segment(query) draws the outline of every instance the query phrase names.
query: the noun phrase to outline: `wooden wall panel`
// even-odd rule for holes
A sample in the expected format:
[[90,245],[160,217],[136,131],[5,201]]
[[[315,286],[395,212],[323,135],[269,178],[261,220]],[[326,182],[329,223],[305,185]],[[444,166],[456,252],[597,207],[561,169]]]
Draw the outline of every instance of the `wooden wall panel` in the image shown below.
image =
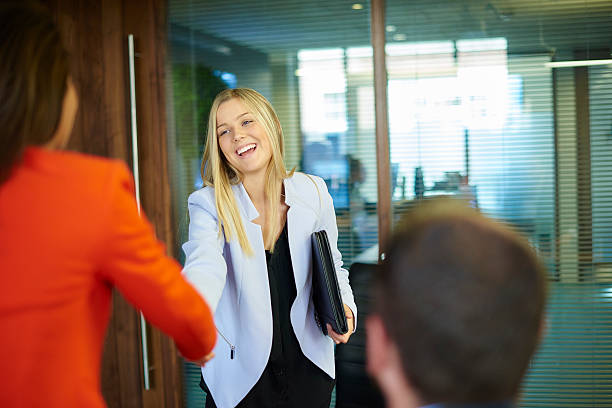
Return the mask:
[[72,0],[51,0],[46,2],[55,14],[67,48],[71,55],[71,70],[79,94],[80,104],[73,133],[68,148],[82,152],[127,160],[127,150],[125,104],[125,80],[124,51],[122,41],[122,24],[121,1],[117,0],[94,1]]
[[[166,0],[131,1],[123,0],[47,0],[46,4],[55,16],[70,54],[72,73],[80,98],[80,104],[69,149],[81,152],[119,159],[131,166],[131,149],[127,49],[127,34],[134,34],[136,46],[136,72],[141,198],[144,211],[154,226],[158,237],[171,249],[174,235],[171,214],[171,200],[169,188],[166,137],[164,65],[166,56]],[[107,333],[102,368],[102,392],[109,407],[173,407],[182,405],[181,361],[171,340],[156,330],[149,330],[151,390],[143,390],[143,380],[139,313],[116,292],[113,297],[113,312]]]
[[[146,2],[124,2],[124,34],[134,34],[135,39],[136,63],[135,67],[137,80],[136,85],[138,121],[140,173],[141,177],[141,199],[144,211],[155,225],[157,236],[166,243],[169,256],[174,245],[173,241],[175,234],[170,208],[172,204],[169,186],[169,173],[168,169],[166,107],[165,102],[166,18],[166,0],[151,0]],[[172,407],[182,405],[181,366],[174,343],[156,329],[152,329],[150,333],[152,348],[152,381],[155,385],[151,391],[144,393],[144,402],[147,407],[167,406]]]
[[[123,23],[122,6],[119,0],[92,1],[64,0],[54,0],[47,3],[55,15],[67,48],[71,56],[71,71],[78,91],[80,103],[72,136],[68,148],[75,151],[120,159],[128,161],[125,79],[125,54],[123,42]],[[113,313],[108,329],[102,363],[102,392],[109,407],[140,406],[142,399],[141,384],[138,314],[121,296],[114,294],[113,299]]]

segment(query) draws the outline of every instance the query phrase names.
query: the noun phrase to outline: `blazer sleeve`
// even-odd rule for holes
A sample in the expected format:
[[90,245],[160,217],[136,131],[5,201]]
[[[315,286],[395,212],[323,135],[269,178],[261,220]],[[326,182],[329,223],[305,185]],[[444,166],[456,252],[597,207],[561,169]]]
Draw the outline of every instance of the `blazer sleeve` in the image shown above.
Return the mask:
[[323,179],[319,177],[312,177],[316,180],[319,190],[321,203],[319,228],[326,230],[328,235],[331,250],[343,302],[350,308],[353,313],[355,326],[354,331],[357,327],[357,310],[352,290],[349,281],[349,274],[348,270],[342,267],[343,263],[341,254],[337,247],[338,235],[338,231],[336,221],[336,217],[332,198]]
[[128,301],[141,311],[148,320],[174,339],[182,355],[191,360],[198,359],[208,354],[213,349],[216,339],[216,332],[211,311],[207,304],[192,286],[182,277],[180,264],[166,255],[165,248],[156,238],[152,227],[143,214],[139,215],[134,195],[133,178],[124,165],[116,165],[109,188],[110,202],[106,225],[106,232],[101,251],[101,272],[108,281],[115,285]]
[[220,300],[227,276],[227,265],[223,256],[223,250],[225,242],[223,235],[219,233],[219,227],[212,195],[206,195],[202,189],[191,194],[188,200],[189,221],[189,234],[188,241],[182,246],[186,257],[183,273],[186,278],[207,301],[214,313]]

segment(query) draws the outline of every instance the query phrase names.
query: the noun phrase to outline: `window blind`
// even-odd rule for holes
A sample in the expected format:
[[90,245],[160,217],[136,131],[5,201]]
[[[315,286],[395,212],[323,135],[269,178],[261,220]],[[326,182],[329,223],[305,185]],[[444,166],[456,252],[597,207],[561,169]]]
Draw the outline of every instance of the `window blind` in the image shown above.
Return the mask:
[[[441,194],[465,197],[486,214],[507,222],[528,238],[548,267],[550,296],[542,345],[531,363],[518,404],[523,407],[581,407],[612,406],[612,297],[612,224],[611,119],[612,65],[587,66],[584,60],[610,59],[610,1],[541,1],[411,2],[387,1],[387,55],[391,164],[397,171],[397,183],[392,195],[396,220],[414,201]],[[574,61],[576,67],[552,68],[549,62]]]

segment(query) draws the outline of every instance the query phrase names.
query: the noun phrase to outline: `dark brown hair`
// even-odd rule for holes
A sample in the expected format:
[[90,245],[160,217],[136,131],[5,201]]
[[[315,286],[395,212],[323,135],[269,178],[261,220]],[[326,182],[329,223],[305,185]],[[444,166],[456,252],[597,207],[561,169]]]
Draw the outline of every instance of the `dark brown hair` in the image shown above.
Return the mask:
[[47,143],[52,138],[60,120],[69,70],[68,55],[62,44],[59,32],[49,11],[38,3],[28,1],[0,3],[0,147],[0,183],[4,182],[9,176],[12,169],[21,159],[24,149],[30,145],[41,145]]
[[401,352],[403,371],[424,402],[469,403],[505,401],[515,397],[539,339],[546,296],[546,282],[544,269],[533,251],[523,239],[506,227],[478,213],[457,200],[443,199],[424,203],[406,217],[392,240],[387,256],[376,276],[375,307],[393,341]]

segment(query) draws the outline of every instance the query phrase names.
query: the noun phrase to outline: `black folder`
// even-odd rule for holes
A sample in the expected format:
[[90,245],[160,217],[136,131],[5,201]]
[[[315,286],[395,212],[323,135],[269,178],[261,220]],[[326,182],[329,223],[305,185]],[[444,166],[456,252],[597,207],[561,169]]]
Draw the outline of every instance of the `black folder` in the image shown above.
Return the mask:
[[335,332],[339,334],[344,334],[348,332],[348,325],[332,256],[328,238],[325,230],[313,232],[312,237],[313,271],[312,280],[312,288],[313,300],[317,321],[324,334],[327,335],[327,328],[326,323],[329,323]]

